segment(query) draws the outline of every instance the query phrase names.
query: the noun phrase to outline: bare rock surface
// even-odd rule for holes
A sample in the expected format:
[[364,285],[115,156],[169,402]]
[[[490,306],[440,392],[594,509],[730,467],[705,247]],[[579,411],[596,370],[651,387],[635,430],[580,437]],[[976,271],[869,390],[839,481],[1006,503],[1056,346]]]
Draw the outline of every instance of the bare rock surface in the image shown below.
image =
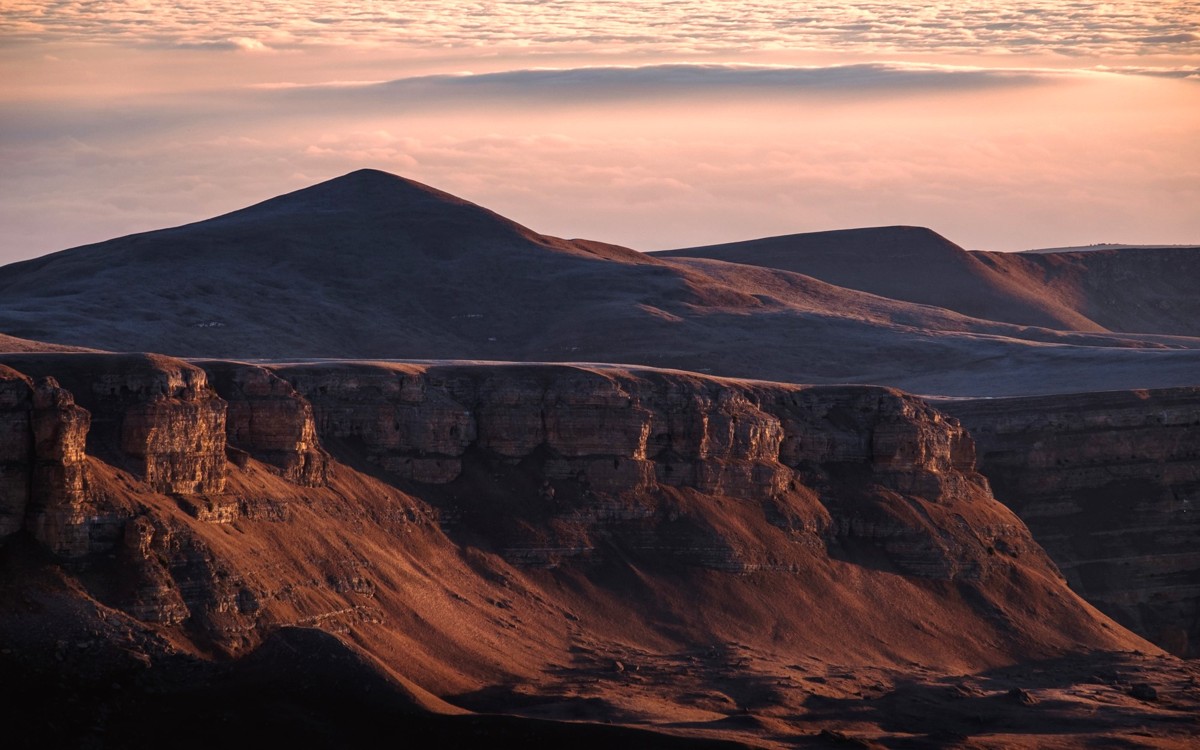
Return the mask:
[[288,479],[305,485],[320,486],[325,482],[327,455],[320,446],[311,404],[297,393],[291,385],[264,368],[232,363],[215,361],[198,363],[206,370],[215,390],[226,402],[227,408],[225,425],[228,445],[235,450],[244,450],[260,460],[280,468]]
[[978,442],[980,470],[988,477],[997,497],[1016,511],[1066,575],[1073,589],[1122,623],[1176,654],[1195,657],[1200,639],[1200,388],[1084,394],[1070,397],[940,402],[939,407],[960,418]]
[[[168,731],[209,739],[211,726],[236,727],[250,705],[257,725],[287,728],[301,715],[313,739],[354,736],[339,701],[351,697],[358,716],[385,716],[420,737],[516,736],[667,747],[679,740],[761,747],[820,745],[832,736],[870,743],[942,742],[947,734],[1033,747],[1066,731],[1081,741],[1131,741],[1144,731],[1167,747],[1195,732],[1195,673],[1078,599],[1014,513],[995,500],[974,465],[974,444],[961,425],[913,397],[884,388],[790,386],[641,368],[370,363],[252,364],[182,361],[147,355],[6,355],[0,415],[60,468],[81,460],[86,469],[78,545],[36,533],[36,503],[25,503],[25,525],[0,544],[0,662],[11,676],[3,695],[40,742],[87,743],[99,736],[162,738]],[[74,486],[31,477],[32,489],[60,507],[75,508]],[[5,443],[5,465],[31,461]],[[1016,688],[1037,702],[1015,703],[1003,697]],[[323,481],[300,469],[323,460]],[[46,707],[73,705],[65,721]]]
[[[563,557],[599,555],[606,536],[621,533],[637,548],[662,549],[712,567],[740,571],[803,566],[751,539],[726,539],[723,531],[676,523],[689,493],[735,498],[752,505],[795,535],[794,544],[845,546],[878,544],[901,570],[934,578],[984,575],[998,547],[1012,554],[1037,554],[1021,537],[1014,519],[998,507],[987,519],[959,501],[987,497],[987,487],[973,469],[974,449],[966,432],[916,399],[882,388],[816,388],[710,380],[686,373],[561,366],[457,366],[316,364],[280,367],[276,372],[312,402],[321,433],[359,448],[366,460],[400,479],[443,487],[434,491],[446,516],[503,542],[506,556],[527,564],[556,565]],[[933,503],[916,516],[903,498],[918,496]],[[970,534],[959,535],[951,518],[974,520]],[[934,516],[947,527],[937,532],[921,518]]]

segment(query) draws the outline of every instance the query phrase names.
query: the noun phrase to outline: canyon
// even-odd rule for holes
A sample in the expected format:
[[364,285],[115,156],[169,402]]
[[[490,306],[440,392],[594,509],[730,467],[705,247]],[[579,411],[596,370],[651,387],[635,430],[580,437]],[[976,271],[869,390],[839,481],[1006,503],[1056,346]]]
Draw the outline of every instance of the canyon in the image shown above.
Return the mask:
[[961,419],[979,446],[979,466],[999,499],[1018,513],[1067,577],[1072,588],[1121,623],[1180,656],[1195,657],[1200,639],[1200,519],[1195,508],[1200,501],[1200,389],[1189,388],[1074,395],[1070,397],[945,401],[937,407]]
[[0,672],[0,701],[25,720],[15,746],[208,746],[264,728],[281,741],[328,748],[373,742],[381,725],[418,741],[473,748],[481,739],[604,747],[897,747],[1190,746],[1200,734],[1200,561],[1195,506],[1200,497],[1200,402],[1189,249],[1114,249],[1005,255],[966,251],[926,228],[890,227],[800,235],[656,254],[539,234],[465,201],[393,175],[365,170],[205,222],[114,240],[0,268]]
[[[380,679],[373,705],[408,716],[400,725],[441,737],[518,731],[575,737],[563,719],[609,720],[658,732],[626,740],[667,747],[676,738],[770,746],[837,739],[892,742],[950,725],[966,735],[1014,731],[1035,744],[1042,735],[1004,695],[1102,694],[1140,721],[1165,722],[1161,739],[1175,743],[1195,729],[1189,671],[1079,599],[1015,513],[996,501],[975,465],[975,443],[957,420],[897,390],[859,386],[803,386],[717,379],[676,371],[604,366],[318,362],[266,365],[145,355],[13,353],[2,356],[0,469],[5,491],[1,629],[8,672],[95,712],[53,724],[62,742],[122,731],[130,702],[173,719],[140,722],[146,746],[207,714],[180,719],[176,703],[223,702],[258,685],[278,689],[297,648],[333,686]],[[1089,688],[1083,675],[1045,685],[1004,665],[1066,659],[1078,670],[1100,669],[1113,676]],[[320,683],[306,671],[296,701],[320,701],[330,744],[346,736]],[[831,707],[865,694],[892,708],[875,722],[848,718]],[[1131,686],[1154,683],[1164,700],[1146,704]],[[94,691],[112,682],[124,689],[98,702]],[[1106,723],[1081,732],[1135,731]],[[312,627],[339,636],[323,642]]]

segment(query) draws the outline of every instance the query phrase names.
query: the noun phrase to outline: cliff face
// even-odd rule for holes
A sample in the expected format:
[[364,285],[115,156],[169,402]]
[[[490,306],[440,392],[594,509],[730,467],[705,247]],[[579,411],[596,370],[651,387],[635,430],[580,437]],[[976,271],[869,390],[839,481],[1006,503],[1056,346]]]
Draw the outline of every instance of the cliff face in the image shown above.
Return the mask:
[[72,394],[59,386],[53,378],[47,377],[40,380],[34,388],[30,418],[33,439],[32,472],[29,503],[25,525],[35,537],[55,553],[70,557],[92,552],[92,538],[103,533],[110,519],[100,517],[100,502],[93,502],[87,490],[87,462],[85,443],[90,423],[90,414],[74,403]]
[[976,439],[980,453],[980,470],[990,479],[997,498],[1014,508],[1065,574],[1072,588],[1122,623],[1178,655],[1200,656],[1200,388],[1082,394],[1066,397],[947,402],[941,407],[960,418]]
[[294,482],[308,486],[322,486],[326,479],[327,455],[320,446],[311,405],[297,394],[289,384],[264,368],[247,365],[215,361],[201,363],[208,374],[216,391],[227,402],[225,425],[228,444],[234,451],[243,451],[264,462],[279,468],[285,477]]
[[989,500],[987,485],[973,469],[973,445],[961,427],[911,397],[881,388],[808,388],[711,380],[680,373],[585,369],[566,366],[434,367],[337,365],[284,366],[276,372],[312,402],[319,431],[432,500],[450,527],[459,525],[497,541],[510,561],[553,567],[568,558],[597,558],[615,540],[640,551],[667,549],[683,560],[728,571],[796,567],[802,563],[761,541],[689,521],[682,509],[693,495],[728,497],[764,510],[775,524],[791,533],[793,545],[823,545],[837,555],[847,546],[872,544],[904,572],[941,579],[984,575],[998,552],[1039,554],[1012,515]]
[[31,383],[27,377],[9,368],[0,366],[0,538],[6,537],[19,530],[23,525],[29,498],[32,464],[32,429],[31,425],[32,399]]
[[85,554],[89,548],[85,485],[86,459],[84,444],[90,421],[88,413],[74,404],[73,396],[47,376],[36,381],[0,365],[0,540],[26,528],[53,552],[64,555]]
[[[9,539],[22,530],[80,574],[82,586],[113,608],[204,649],[238,654],[281,625],[310,625],[357,634],[385,650],[424,653],[420,665],[434,675],[444,649],[454,649],[482,672],[495,669],[496,652],[508,652],[514,628],[542,634],[517,641],[532,664],[550,664],[573,639],[594,639],[610,622],[634,622],[648,642],[722,637],[763,641],[763,647],[839,653],[850,631],[863,658],[994,664],[998,654],[1051,650],[1079,642],[1107,648],[1127,642],[1063,589],[1058,573],[1015,515],[992,498],[987,483],[974,469],[974,444],[960,425],[911,396],[876,387],[809,387],[714,379],[681,372],[547,365],[441,365],[346,363],[267,366],[207,361],[197,365],[150,355],[7,355],[0,387],[0,476],[8,487],[2,515]],[[587,636],[575,611],[595,613]],[[462,688],[480,685],[460,675],[446,679]],[[628,612],[630,597],[644,596],[638,615]],[[973,636],[957,637],[967,621]]]
[[121,540],[125,523],[132,514],[125,497],[129,490],[105,486],[94,474],[93,456],[129,472],[150,491],[183,496],[222,492],[225,480],[225,405],[207,385],[202,371],[185,363],[149,355],[9,355],[9,366],[18,368],[27,376],[5,380],[10,425],[29,424],[25,436],[10,435],[6,450],[20,456],[20,442],[26,442],[28,480],[23,517],[10,516],[6,536],[24,528],[56,555],[75,559],[111,549]]
[[[415,715],[443,745],[449,720],[468,745],[503,719],[514,741],[542,740],[561,718],[584,744],[617,745],[582,720],[669,725],[684,747],[698,738],[746,739],[748,746],[867,737],[900,743],[945,744],[947,736],[1016,731],[1035,742],[1112,743],[1111,714],[1129,726],[1116,741],[1142,742],[1149,724],[1185,744],[1195,727],[1195,688],[1184,668],[1074,596],[1016,515],[995,500],[973,464],[974,444],[960,424],[909,395],[874,387],[808,387],[714,379],[678,372],[607,367],[333,363],[270,366],[119,355],[13,356],[0,373],[0,464],[6,537],[0,544],[0,671],[12,676],[5,695],[42,745],[81,746],[133,738],[157,746],[205,731],[227,738],[230,716],[304,737],[336,715],[327,746],[342,746],[368,713],[408,731]],[[1041,699],[1057,707],[1033,736],[1029,707]],[[653,747],[643,732],[625,744]],[[161,728],[147,741],[146,720]]]

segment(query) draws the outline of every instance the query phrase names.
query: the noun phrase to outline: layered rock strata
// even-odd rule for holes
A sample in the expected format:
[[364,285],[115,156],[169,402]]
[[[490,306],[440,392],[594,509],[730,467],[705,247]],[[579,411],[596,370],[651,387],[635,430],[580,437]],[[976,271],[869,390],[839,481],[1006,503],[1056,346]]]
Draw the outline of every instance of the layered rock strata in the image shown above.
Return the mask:
[[[154,492],[172,494],[200,520],[233,521],[248,503],[225,492],[226,454],[259,458],[297,485],[320,486],[328,461],[317,435],[349,456],[361,456],[398,482],[420,487],[447,520],[489,535],[511,560],[551,566],[565,557],[588,556],[613,541],[635,550],[670,550],[685,562],[738,571],[803,564],[729,539],[730,534],[691,521],[686,508],[698,495],[736,498],[787,531],[799,546],[840,548],[865,543],[880,548],[900,571],[936,578],[982,575],[995,555],[1033,549],[1017,521],[989,499],[987,485],[973,469],[973,445],[961,427],[915,399],[881,387],[817,388],[714,380],[683,373],[549,366],[298,365],[272,368],[234,363],[203,363],[224,400],[214,390],[204,369],[166,358],[125,355],[13,355],[8,359],[43,381],[10,374],[6,382],[6,482],[30,486],[8,503],[10,532],[24,502],[24,525],[57,554],[76,558],[129,541],[124,522],[135,513],[86,483],[88,452],[116,466],[126,466]],[[57,370],[71,392],[46,377]],[[73,403],[70,392],[81,393],[87,411]]]
[[53,378],[43,377],[36,380],[0,365],[0,540],[26,528],[54,553],[65,555],[86,554],[90,548],[85,486],[86,463],[85,442],[90,420],[88,412],[75,405],[72,394],[59,386]]
[[[203,371],[186,363],[152,355],[5,355],[10,372],[24,372],[28,396],[18,398],[10,424],[27,418],[28,472],[27,506],[19,523],[13,518],[5,528],[11,534],[23,527],[55,554],[72,560],[113,549],[123,537],[125,522],[133,515],[121,489],[94,480],[92,461],[99,460],[119,470],[129,471],[148,491],[183,496],[221,494],[226,481],[225,404],[208,385]],[[10,394],[19,393],[21,378],[4,381]],[[20,417],[21,403],[28,403],[27,417]],[[6,442],[11,446],[22,442],[11,438]]]
[[34,386],[30,419],[33,438],[32,473],[25,527],[54,553],[68,557],[81,556],[93,551],[93,541],[100,541],[106,532],[111,532],[111,522],[102,511],[102,503],[92,502],[87,486],[88,467],[85,446],[90,423],[90,414],[75,404],[72,394],[59,386],[53,378],[45,377]]
[[989,478],[997,498],[1014,509],[1064,572],[1072,588],[1126,626],[1179,655],[1200,656],[1200,387],[1145,391],[1094,393],[1060,397],[949,401],[939,406],[958,417],[969,428],[979,447],[981,472]]
[[280,469],[283,476],[296,483],[308,486],[325,485],[328,456],[320,446],[311,405],[297,394],[290,384],[263,367],[216,361],[199,363],[207,372],[214,388],[227,404],[225,426],[228,445],[234,450],[244,451],[258,459]]
[[349,447],[397,479],[422,485],[446,518],[497,540],[511,560],[553,566],[566,557],[588,557],[614,538],[636,549],[673,549],[683,559],[710,567],[742,571],[799,564],[733,544],[721,533],[688,525],[680,493],[728,497],[751,504],[794,533],[797,543],[835,547],[866,542],[884,550],[894,565],[907,572],[937,578],[982,575],[998,550],[1013,554],[1032,547],[1016,518],[991,501],[985,481],[973,470],[974,447],[962,427],[915,399],[884,388],[812,388],[708,379],[683,373],[547,366],[461,366],[351,365],[342,363],[279,367],[276,372],[312,402],[321,436]]
[[[196,365],[153,355],[6,355],[0,391],[0,461],[7,484],[28,489],[4,501],[9,541],[23,533],[66,561],[80,591],[211,653],[239,654],[279,625],[315,626],[388,641],[400,653],[439,652],[450,630],[455,646],[485,666],[498,646],[478,647],[481,632],[511,646],[509,632],[536,618],[565,642],[577,636],[578,612],[604,609],[609,620],[631,617],[628,592],[640,590],[657,613],[640,624],[648,633],[660,623],[691,622],[697,633],[761,631],[752,618],[739,625],[736,609],[753,606],[786,639],[798,644],[809,631],[853,628],[874,656],[979,659],[1078,642],[1112,645],[1127,638],[1063,588],[1056,570],[1017,517],[992,497],[986,481],[974,468],[974,444],[960,424],[911,396],[878,387],[811,387],[715,379],[681,372],[600,366],[347,363],[273,365],[209,362]],[[945,644],[963,621],[980,632],[966,645]],[[722,616],[692,618],[695,597]],[[921,609],[945,608],[934,625]],[[459,633],[459,614],[476,618]],[[832,619],[813,600],[841,613]]]

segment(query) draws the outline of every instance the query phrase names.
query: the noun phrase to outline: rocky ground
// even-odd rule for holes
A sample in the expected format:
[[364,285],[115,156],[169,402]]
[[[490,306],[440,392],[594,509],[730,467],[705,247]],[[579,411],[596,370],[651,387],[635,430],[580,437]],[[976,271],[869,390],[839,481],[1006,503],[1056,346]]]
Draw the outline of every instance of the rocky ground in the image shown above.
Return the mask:
[[975,444],[959,423],[912,397],[883,388],[794,386],[713,379],[688,373],[609,367],[322,363],[267,366],[86,353],[5,355],[0,470],[17,492],[7,493],[0,591],[6,700],[25,717],[17,741],[92,746],[210,742],[265,726],[285,738],[331,747],[374,736],[380,726],[462,747],[486,737],[595,746],[730,743],[734,746],[1070,746],[1108,742],[1185,748],[1197,734],[1197,669],[1127,631],[1076,596],[1015,514],[995,500],[975,464]]

